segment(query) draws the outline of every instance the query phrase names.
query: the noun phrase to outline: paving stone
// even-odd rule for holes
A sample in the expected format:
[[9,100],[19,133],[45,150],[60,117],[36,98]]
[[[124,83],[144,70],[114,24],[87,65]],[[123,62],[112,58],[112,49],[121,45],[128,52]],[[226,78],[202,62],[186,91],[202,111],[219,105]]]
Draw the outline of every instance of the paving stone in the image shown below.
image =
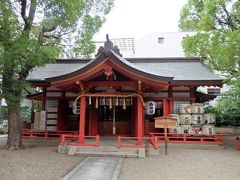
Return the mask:
[[61,180],[107,180],[118,179],[118,177],[120,170],[121,165],[123,161],[123,159],[122,158],[110,157],[88,157],[83,161],[70,172]]

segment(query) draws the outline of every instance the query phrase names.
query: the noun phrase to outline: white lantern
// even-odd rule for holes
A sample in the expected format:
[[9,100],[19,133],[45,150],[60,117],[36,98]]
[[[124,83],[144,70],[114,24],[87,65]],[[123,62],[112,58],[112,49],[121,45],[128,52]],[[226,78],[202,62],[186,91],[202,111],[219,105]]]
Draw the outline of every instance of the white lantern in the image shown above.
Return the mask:
[[80,114],[80,103],[78,102],[73,102],[73,114]]
[[151,101],[147,101],[149,102],[146,102],[146,114],[149,115],[154,115],[155,113],[155,109],[156,105],[155,102]]

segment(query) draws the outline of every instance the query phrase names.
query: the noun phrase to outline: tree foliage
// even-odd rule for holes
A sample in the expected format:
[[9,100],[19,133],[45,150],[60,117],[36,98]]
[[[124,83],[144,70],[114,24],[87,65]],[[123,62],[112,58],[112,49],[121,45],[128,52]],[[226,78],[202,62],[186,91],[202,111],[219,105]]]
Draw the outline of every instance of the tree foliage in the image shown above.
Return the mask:
[[183,41],[183,47],[187,55],[194,55],[204,57],[209,67],[222,73],[225,75],[235,76],[235,73],[239,72],[240,54],[240,1],[222,0],[189,0],[187,4],[182,8],[179,27],[185,30],[190,30],[199,32],[195,36],[189,37],[191,36],[186,37]]
[[220,98],[217,104],[216,109],[218,110],[218,114],[232,121],[234,121],[234,123],[240,125],[240,79],[240,71],[238,74],[238,77],[231,80],[230,80],[228,84],[230,88],[230,90],[224,93],[222,98]]
[[26,86],[26,78],[31,70],[36,67],[51,62],[56,58],[64,54],[74,57],[79,54],[84,55],[88,55],[94,51],[94,46],[92,42],[92,37],[99,29],[104,21],[104,17],[111,9],[113,5],[113,0],[28,0],[1,0],[0,5],[0,75],[2,75],[2,97],[6,99],[7,104],[10,109],[9,113],[15,113],[16,117],[14,116],[16,122],[10,122],[10,128],[17,125],[19,117],[19,113],[14,111],[19,111],[19,107],[22,91]]
[[195,35],[184,38],[182,44],[186,55],[191,56],[199,56],[205,59],[205,62],[211,69],[225,77],[226,81],[230,86],[230,90],[223,97],[220,103],[225,104],[222,108],[227,108],[230,110],[237,109],[240,114],[239,94],[240,92],[240,76],[239,72],[240,68],[240,0],[189,0],[182,10],[179,25],[183,30],[197,31]]

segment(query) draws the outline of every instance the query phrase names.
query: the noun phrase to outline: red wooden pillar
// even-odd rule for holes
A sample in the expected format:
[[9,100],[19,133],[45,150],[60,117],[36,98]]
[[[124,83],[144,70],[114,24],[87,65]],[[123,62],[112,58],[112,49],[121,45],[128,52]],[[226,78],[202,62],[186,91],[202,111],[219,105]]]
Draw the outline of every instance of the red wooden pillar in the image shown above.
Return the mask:
[[144,126],[143,121],[144,120],[143,115],[143,105],[141,100],[138,96],[137,101],[137,135],[138,139],[137,142],[138,144],[142,144],[142,139],[144,130]]
[[41,111],[46,111],[46,87],[43,87],[43,89],[41,101]]
[[172,97],[169,101],[169,114],[172,114],[173,112],[173,102]]
[[172,114],[173,112],[173,89],[172,91],[173,87],[171,86],[170,86],[168,91],[169,103],[169,114]]
[[79,143],[84,143],[85,129],[86,113],[86,97],[84,96],[82,96],[80,102],[80,116],[79,131]]
[[165,97],[163,100],[163,116],[168,116],[169,114],[169,104],[167,99]]

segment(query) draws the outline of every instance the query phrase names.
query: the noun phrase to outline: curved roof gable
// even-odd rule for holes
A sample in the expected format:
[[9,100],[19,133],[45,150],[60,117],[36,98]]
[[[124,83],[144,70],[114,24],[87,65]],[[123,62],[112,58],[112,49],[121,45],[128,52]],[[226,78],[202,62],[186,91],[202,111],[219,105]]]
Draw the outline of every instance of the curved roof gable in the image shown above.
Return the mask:
[[173,79],[173,77],[159,76],[147,71],[142,68],[140,68],[129,62],[123,58],[119,56],[114,52],[111,50],[106,49],[108,50],[105,50],[98,56],[97,57],[78,69],[74,71],[67,74],[62,75],[48,78],[45,79],[45,81],[50,82],[55,82],[63,81],[76,77],[81,77],[81,75],[85,75],[86,73],[90,72],[98,67],[107,61],[113,62],[113,67],[114,65],[116,66],[115,70],[121,70],[119,69],[120,67],[123,71],[127,71],[133,75],[146,79],[155,81],[164,82],[171,82]]

